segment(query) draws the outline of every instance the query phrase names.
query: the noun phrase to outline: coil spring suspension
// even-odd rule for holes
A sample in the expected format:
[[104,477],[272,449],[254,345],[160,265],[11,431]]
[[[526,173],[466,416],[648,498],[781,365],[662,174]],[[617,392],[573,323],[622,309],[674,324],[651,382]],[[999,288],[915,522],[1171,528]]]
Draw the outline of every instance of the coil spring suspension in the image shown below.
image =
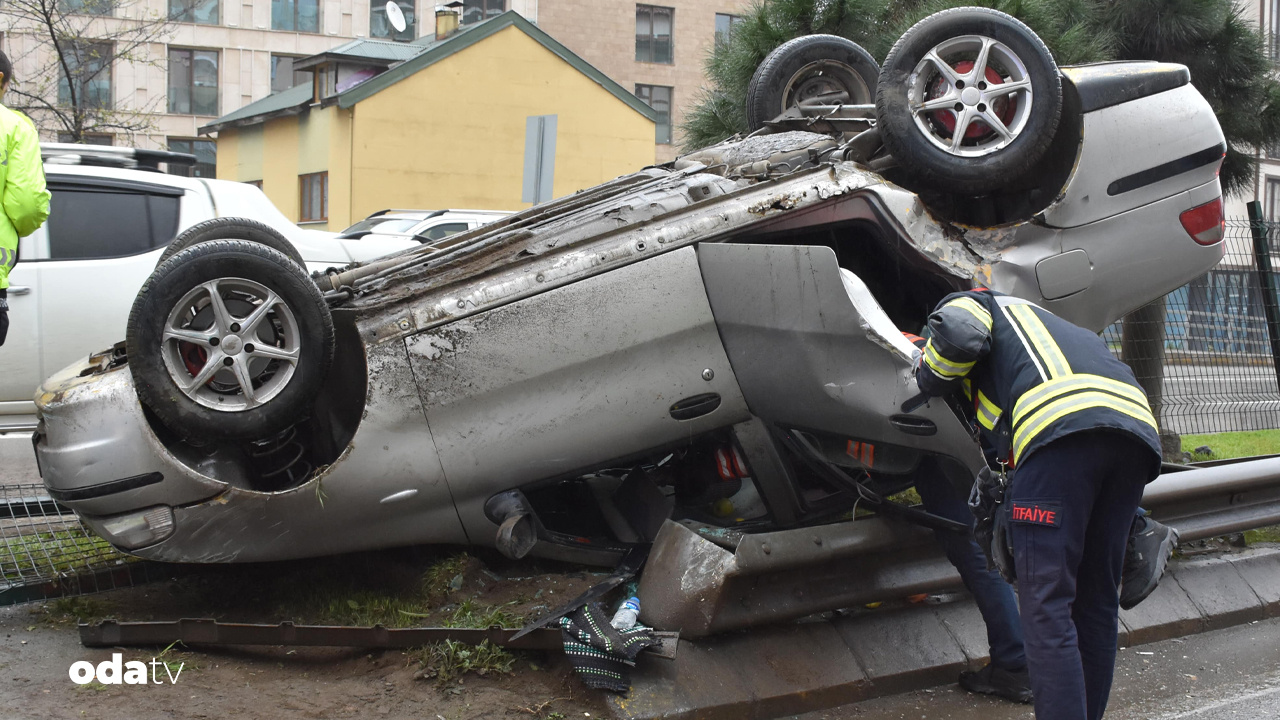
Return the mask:
[[297,426],[294,425],[269,438],[246,443],[245,450],[258,474],[259,482],[264,490],[279,490],[297,486],[305,482],[312,473],[313,467],[305,458],[307,448],[299,441]]

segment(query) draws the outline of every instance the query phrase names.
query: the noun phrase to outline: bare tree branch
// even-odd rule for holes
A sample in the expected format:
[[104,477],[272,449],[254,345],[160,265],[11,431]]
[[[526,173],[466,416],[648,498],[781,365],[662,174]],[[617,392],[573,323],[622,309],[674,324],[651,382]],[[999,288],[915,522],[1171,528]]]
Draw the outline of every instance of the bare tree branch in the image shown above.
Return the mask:
[[131,66],[135,72],[146,72],[147,67],[163,67],[163,59],[152,57],[153,46],[166,42],[174,26],[168,15],[149,9],[145,0],[7,0],[0,22],[11,47],[22,48],[12,57],[17,82],[11,84],[10,94],[20,101],[15,107],[27,113],[42,131],[78,142],[95,133],[109,132],[133,135],[154,130],[153,115],[158,111],[159,97],[154,97],[141,107],[131,95],[115,101],[114,74],[118,68]]

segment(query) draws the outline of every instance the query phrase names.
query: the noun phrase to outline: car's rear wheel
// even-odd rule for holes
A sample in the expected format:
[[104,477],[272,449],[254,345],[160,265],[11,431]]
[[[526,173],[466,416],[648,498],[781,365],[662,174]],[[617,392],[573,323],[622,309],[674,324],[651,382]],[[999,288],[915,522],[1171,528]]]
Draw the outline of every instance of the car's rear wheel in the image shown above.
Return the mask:
[[256,220],[236,217],[223,217],[212,219],[195,224],[181,233],[168,245],[157,263],[157,267],[179,252],[197,244],[213,240],[226,239],[247,240],[269,247],[287,256],[301,267],[305,267],[305,262],[298,250],[281,234],[273,228]]
[[1016,184],[1044,155],[1054,137],[1062,107],[1060,74],[1049,50],[1030,28],[1009,15],[985,8],[966,7],[942,11],[920,21],[901,37],[887,56],[879,77],[876,115],[884,143],[896,160],[918,181],[943,191],[966,195],[979,195]]
[[169,428],[191,441],[264,438],[284,430],[307,416],[333,357],[334,333],[331,315],[319,290],[301,267],[276,250],[248,240],[215,240],[201,243],[175,254],[152,274],[133,305],[126,337],[130,366],[139,399]]
[[880,69],[872,56],[860,46],[844,38],[831,35],[816,34],[796,38],[781,45],[770,53],[756,69],[748,89],[747,98],[748,126],[753,132],[791,107],[814,103],[823,105],[871,104]]

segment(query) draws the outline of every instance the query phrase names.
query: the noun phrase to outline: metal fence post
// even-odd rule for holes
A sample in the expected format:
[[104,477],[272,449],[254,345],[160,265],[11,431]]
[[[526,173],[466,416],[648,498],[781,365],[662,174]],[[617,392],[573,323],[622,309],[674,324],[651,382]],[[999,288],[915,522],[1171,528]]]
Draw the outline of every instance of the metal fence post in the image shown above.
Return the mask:
[[1254,249],[1255,263],[1259,278],[1259,286],[1263,294],[1263,309],[1278,387],[1280,387],[1280,310],[1278,310],[1270,254],[1269,234],[1267,224],[1263,217],[1261,203],[1255,200],[1247,204]]

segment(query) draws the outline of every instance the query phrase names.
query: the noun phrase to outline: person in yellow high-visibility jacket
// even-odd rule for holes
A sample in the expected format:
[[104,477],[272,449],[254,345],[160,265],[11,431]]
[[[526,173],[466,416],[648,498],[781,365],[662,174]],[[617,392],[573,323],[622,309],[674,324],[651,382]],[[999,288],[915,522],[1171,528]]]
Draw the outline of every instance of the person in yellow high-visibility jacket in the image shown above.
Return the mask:
[[0,279],[0,346],[4,343],[9,325],[7,295],[9,272],[18,260],[19,239],[32,233],[42,225],[48,216],[50,195],[46,187],[37,132],[31,121],[24,115],[3,105],[3,97],[12,79],[12,64],[4,53],[0,51],[0,210]]

